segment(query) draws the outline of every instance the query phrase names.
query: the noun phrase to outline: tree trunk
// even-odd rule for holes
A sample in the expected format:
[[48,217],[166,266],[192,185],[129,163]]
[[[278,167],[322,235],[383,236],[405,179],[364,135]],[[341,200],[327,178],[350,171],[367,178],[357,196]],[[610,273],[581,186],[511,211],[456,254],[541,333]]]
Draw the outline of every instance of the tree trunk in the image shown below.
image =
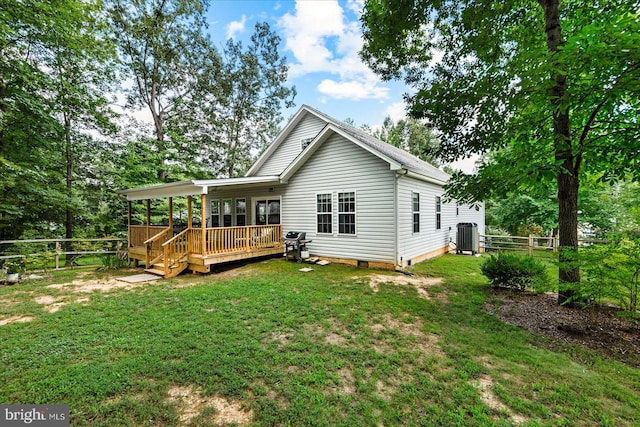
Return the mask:
[[[67,200],[66,207],[65,230],[65,239],[73,239],[73,213],[72,206],[73,196],[72,192],[73,178],[73,162],[71,134],[71,120],[68,114],[66,112],[64,115],[65,143],[66,149],[66,184]],[[64,248],[67,253],[72,252],[72,242],[66,240]],[[72,261],[73,255],[67,254],[65,258],[65,266],[70,266]]]
[[558,303],[563,304],[575,305],[577,294],[577,285],[580,281],[580,273],[579,268],[576,264],[571,262],[578,248],[577,229],[579,178],[579,163],[572,144],[569,111],[562,103],[567,91],[567,81],[566,74],[561,72],[556,57],[559,47],[563,44],[560,19],[560,0],[538,0],[544,11],[547,49],[552,54],[551,59],[554,63],[552,78],[555,83],[551,90],[551,101],[553,108],[553,122],[555,158],[558,165],[557,183],[558,189],[559,261],[559,286]]

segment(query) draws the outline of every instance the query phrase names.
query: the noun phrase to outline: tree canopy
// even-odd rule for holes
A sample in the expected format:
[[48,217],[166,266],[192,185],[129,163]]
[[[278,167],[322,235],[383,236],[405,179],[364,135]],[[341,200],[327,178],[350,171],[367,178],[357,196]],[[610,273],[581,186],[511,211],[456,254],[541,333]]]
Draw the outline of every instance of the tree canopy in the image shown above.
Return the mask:
[[[489,153],[474,175],[456,174],[448,188],[449,194],[464,201],[473,201],[519,189],[533,190],[551,184],[556,187],[559,216],[560,245],[565,248],[577,248],[578,191],[581,180],[587,173],[599,180],[640,179],[640,124],[638,120],[640,109],[640,34],[639,3],[630,1],[593,1],[579,0],[561,4],[559,0],[493,2],[484,0],[447,1],[409,0],[367,0],[362,18],[365,42],[362,55],[372,69],[386,79],[403,78],[416,93],[407,96],[413,116],[425,119],[442,134],[438,155],[446,161],[467,155]],[[560,283],[575,283],[580,281],[578,268],[560,266]]]

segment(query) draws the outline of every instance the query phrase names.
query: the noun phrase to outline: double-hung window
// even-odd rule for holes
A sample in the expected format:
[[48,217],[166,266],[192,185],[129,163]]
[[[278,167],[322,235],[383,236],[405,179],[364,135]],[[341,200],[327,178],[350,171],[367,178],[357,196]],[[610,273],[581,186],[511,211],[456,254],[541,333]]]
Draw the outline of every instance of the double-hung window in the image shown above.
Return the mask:
[[356,234],[356,196],[355,192],[342,192],[338,194],[338,234]]
[[317,233],[332,233],[332,225],[333,221],[332,208],[332,196],[330,192],[325,194],[317,194],[317,210]]
[[246,199],[244,198],[238,198],[240,199],[236,199],[236,207],[235,211],[236,215],[236,226],[246,226]]
[[211,200],[210,210],[211,212],[211,221],[210,226],[213,227],[219,227],[220,225],[220,201],[218,200]]
[[223,226],[226,227],[231,227],[232,225],[232,213],[233,209],[232,200],[230,199],[224,199],[222,203],[223,219]]
[[440,230],[441,228],[441,198],[440,196],[436,196],[436,230]]
[[413,233],[420,233],[420,197],[419,193],[414,192],[412,195],[412,202],[413,224]]

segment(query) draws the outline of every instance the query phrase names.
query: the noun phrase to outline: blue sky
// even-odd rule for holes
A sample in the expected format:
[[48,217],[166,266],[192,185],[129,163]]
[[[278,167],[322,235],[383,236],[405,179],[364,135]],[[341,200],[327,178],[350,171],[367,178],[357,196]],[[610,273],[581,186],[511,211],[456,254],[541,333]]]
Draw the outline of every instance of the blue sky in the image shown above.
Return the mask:
[[367,124],[373,127],[380,125],[387,114],[396,120],[404,117],[403,95],[407,90],[402,82],[382,82],[359,58],[358,53],[362,46],[361,29],[359,21],[363,0],[290,0],[286,1],[244,0],[212,0],[207,15],[209,33],[220,48],[229,37],[243,41],[248,40],[257,22],[267,22],[282,40],[280,53],[286,57],[289,64],[289,84],[297,87],[296,107],[283,113],[286,120],[303,104],[308,104],[339,120],[350,118],[358,125]]

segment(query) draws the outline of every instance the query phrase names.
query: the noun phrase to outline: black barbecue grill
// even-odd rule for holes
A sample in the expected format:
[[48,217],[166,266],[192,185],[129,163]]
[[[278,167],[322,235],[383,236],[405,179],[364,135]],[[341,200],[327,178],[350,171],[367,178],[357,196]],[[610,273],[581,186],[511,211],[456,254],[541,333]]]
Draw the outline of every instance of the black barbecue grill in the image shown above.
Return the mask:
[[[292,259],[300,263],[303,259],[303,252],[308,253],[306,245],[312,241],[310,240],[306,240],[306,232],[289,231],[283,239],[284,250],[284,254],[287,260]],[[309,257],[307,255],[305,258]]]

